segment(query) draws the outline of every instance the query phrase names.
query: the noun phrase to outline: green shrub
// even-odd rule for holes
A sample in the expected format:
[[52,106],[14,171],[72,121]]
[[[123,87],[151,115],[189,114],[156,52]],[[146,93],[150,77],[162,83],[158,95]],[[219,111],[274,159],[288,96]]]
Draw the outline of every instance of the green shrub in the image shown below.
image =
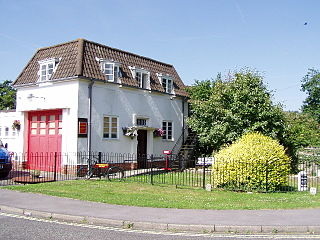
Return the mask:
[[262,190],[273,191],[278,189],[282,186],[286,184],[290,170],[290,158],[285,153],[284,147],[280,145],[278,141],[263,135],[260,133],[250,133],[244,135],[237,141],[231,145],[219,151],[215,156],[215,162],[212,168],[212,179],[214,187],[227,187],[251,190]]

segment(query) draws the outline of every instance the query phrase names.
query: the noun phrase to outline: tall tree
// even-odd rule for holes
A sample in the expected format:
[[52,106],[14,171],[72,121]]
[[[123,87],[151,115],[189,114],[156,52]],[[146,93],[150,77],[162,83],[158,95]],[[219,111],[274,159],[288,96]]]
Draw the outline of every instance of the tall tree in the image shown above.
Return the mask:
[[303,112],[309,113],[311,115],[320,123],[320,74],[319,70],[311,69],[309,69],[307,75],[302,79],[302,83],[301,88],[302,86],[302,91],[306,92],[308,96],[307,96],[302,107]]
[[197,132],[200,142],[205,148],[208,154],[214,150],[219,150],[223,145],[231,143],[247,132],[258,131],[264,134],[278,139],[282,138],[284,130],[284,116],[281,106],[274,105],[271,100],[271,94],[267,89],[263,82],[263,77],[257,72],[250,70],[242,70],[229,75],[226,80],[222,80],[220,74],[215,81],[197,81],[189,90],[192,113],[188,121],[191,128]]
[[1,83],[0,84],[0,110],[13,109],[15,109],[16,99],[16,91],[12,86],[12,81],[7,80]]
[[290,143],[294,149],[298,149],[302,147],[320,147],[320,124],[312,117],[307,113],[289,112],[285,112],[286,132],[286,142]]

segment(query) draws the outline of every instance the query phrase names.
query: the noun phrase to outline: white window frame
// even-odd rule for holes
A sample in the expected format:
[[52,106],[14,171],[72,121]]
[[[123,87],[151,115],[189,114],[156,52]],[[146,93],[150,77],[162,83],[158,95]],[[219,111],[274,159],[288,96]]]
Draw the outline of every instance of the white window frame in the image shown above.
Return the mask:
[[47,59],[39,61],[38,62],[40,66],[38,74],[39,76],[39,82],[44,82],[49,81],[51,77],[54,73],[61,59],[53,58],[49,58],[51,59]]
[[134,79],[137,81],[138,85],[138,87],[144,89],[151,90],[150,81],[150,72],[148,70],[141,68],[133,67],[129,67],[130,70]]
[[[162,85],[166,93],[167,93],[171,94],[173,90],[173,83],[172,78],[164,77],[162,77]],[[165,87],[164,85],[165,82]]]
[[[108,82],[113,82],[117,83],[119,79],[120,75],[120,68],[118,64],[111,62],[106,61],[101,63],[101,69],[104,74],[106,77]],[[108,69],[106,67],[106,65],[110,65],[112,67]],[[108,70],[112,72],[111,73],[107,73],[107,69]]]
[[171,94],[175,94],[174,91],[173,82],[173,78],[169,75],[167,74],[157,73],[158,78],[161,85],[165,91],[167,93]]
[[12,136],[12,137],[16,137],[17,133],[16,129],[12,129],[12,134],[11,132]]
[[[148,119],[147,118],[137,117],[136,121],[136,125],[141,127],[145,127],[148,126]],[[143,122],[146,124],[139,124],[139,122]]]
[[10,129],[9,131],[10,128],[9,127],[5,127],[4,130],[5,130],[4,135],[5,137],[9,137],[9,133]]
[[[165,131],[163,136],[162,137],[163,140],[166,141],[174,141],[174,135],[173,137],[174,131],[173,121],[165,120],[163,121],[162,122],[162,130],[164,130]],[[169,138],[168,130],[169,126],[169,123],[171,123],[171,131],[170,129],[171,133],[171,138]]]
[[[115,140],[119,139],[119,117],[117,116],[108,115],[104,115],[103,118],[102,131],[102,135],[103,139],[108,140]],[[116,137],[112,137],[112,119],[115,118],[116,118],[117,122],[116,131]],[[109,126],[105,127],[105,118],[109,118]],[[109,134],[109,137],[105,137],[105,134]],[[108,129],[107,130],[107,131],[104,130]]]
[[[100,65],[100,68],[103,74],[105,75],[108,82],[121,83],[120,78],[121,78],[120,63],[116,62],[112,60],[104,59],[100,58],[96,58]],[[110,65],[112,67],[107,68],[106,69],[106,65]],[[108,72],[109,71],[111,72]]]

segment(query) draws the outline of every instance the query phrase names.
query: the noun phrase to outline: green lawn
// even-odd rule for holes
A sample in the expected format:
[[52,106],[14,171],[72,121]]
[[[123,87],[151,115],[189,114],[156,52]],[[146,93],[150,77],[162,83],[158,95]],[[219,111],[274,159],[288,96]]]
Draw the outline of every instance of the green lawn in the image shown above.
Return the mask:
[[19,185],[3,187],[3,188],[27,192],[40,193],[55,196],[91,201],[114,204],[150,207],[192,209],[282,209],[305,208],[313,208],[320,207],[320,194],[313,196],[306,192],[272,193],[240,193],[225,191],[217,191],[208,192],[201,189],[187,188],[178,188],[168,185],[152,185],[145,183],[121,182],[111,182],[104,180],[77,180],[73,181],[66,181],[28,185]]

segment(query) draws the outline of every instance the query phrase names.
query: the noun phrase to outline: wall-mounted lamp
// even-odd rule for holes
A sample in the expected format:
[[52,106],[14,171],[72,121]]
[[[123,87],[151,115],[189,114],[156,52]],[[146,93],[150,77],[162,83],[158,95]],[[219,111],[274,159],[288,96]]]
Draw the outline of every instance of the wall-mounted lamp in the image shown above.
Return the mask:
[[45,97],[40,97],[34,96],[31,92],[27,97],[27,99],[32,100],[30,99],[36,98],[45,100]]

